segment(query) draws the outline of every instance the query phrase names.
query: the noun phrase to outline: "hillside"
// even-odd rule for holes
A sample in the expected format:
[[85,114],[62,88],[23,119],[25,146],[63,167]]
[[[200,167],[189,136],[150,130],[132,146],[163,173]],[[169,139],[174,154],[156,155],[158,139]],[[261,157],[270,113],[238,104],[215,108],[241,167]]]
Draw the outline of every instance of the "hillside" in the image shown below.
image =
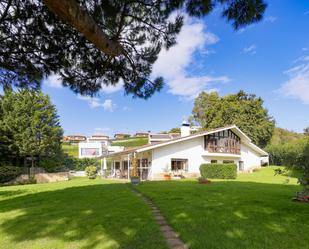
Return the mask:
[[69,155],[70,156],[78,158],[78,145],[76,144],[71,144],[63,143],[62,145],[62,149],[64,153]]
[[301,133],[297,133],[292,131],[290,131],[286,129],[276,127],[275,129],[271,140],[270,143],[272,145],[278,144],[285,143],[297,140],[305,136]]
[[144,145],[148,143],[148,137],[130,137],[132,138],[128,138],[120,140],[116,140],[112,142],[112,145],[115,146],[123,146],[127,148],[128,147],[135,147]]

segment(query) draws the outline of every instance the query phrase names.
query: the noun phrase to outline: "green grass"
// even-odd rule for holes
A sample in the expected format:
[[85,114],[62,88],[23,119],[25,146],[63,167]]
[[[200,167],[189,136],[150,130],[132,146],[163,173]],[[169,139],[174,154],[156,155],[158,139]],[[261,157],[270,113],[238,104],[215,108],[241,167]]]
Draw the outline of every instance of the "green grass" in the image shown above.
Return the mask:
[[78,145],[74,144],[62,144],[62,148],[63,152],[69,155],[70,156],[78,158]]
[[132,137],[128,138],[120,140],[116,140],[112,142],[112,145],[116,146],[133,147],[141,146],[147,144],[148,144],[148,137]]
[[100,180],[77,179],[72,181],[55,183],[4,187],[0,187],[0,249],[19,249],[36,248],[40,249],[61,248],[84,249],[91,248],[124,248],[128,249],[147,248],[167,248],[148,207],[128,189],[127,184]]
[[196,180],[153,182],[147,182],[140,184],[137,188],[156,203],[172,227],[179,233],[181,238],[193,249],[212,248],[222,249],[227,248],[248,248],[257,249],[264,248],[277,249],[308,248],[309,242],[309,204],[292,202],[291,199],[296,191],[301,189],[296,183],[296,179],[292,178],[286,183],[287,176],[274,176],[273,170],[279,167],[267,167],[251,174],[240,174],[236,180],[225,181],[221,180],[215,180],[209,185],[198,184]]

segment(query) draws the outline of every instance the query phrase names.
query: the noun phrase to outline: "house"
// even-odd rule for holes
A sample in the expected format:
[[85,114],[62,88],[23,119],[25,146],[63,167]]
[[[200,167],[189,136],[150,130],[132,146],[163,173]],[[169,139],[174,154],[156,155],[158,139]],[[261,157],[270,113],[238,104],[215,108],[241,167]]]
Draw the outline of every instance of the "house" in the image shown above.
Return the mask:
[[249,171],[268,162],[268,154],[263,150],[251,142],[251,139],[235,125],[228,126],[211,130],[191,134],[190,127],[188,123],[183,123],[181,130],[181,136],[167,140],[138,147],[102,156],[104,168],[106,165],[106,158],[110,159],[112,163],[112,177],[129,178],[129,173],[131,169],[131,162],[134,157],[138,160],[138,174],[142,180],[153,180],[162,179],[166,171],[171,172],[172,176],[194,177],[199,176],[199,168],[201,164],[210,163],[236,163],[238,171]]
[[67,135],[63,137],[63,140],[64,142],[77,143],[84,141],[86,141],[86,136],[82,135]]
[[88,142],[81,142],[77,145],[79,145],[79,158],[97,158],[106,155],[122,151],[124,150],[124,147],[122,146],[110,146],[110,145],[103,142],[96,141],[92,142],[86,141]]
[[114,137],[116,139],[123,139],[128,138],[132,135],[128,134],[120,133],[119,134],[115,134]]
[[148,137],[149,132],[135,132],[137,133],[133,136],[138,137]]
[[97,142],[102,143],[107,146],[110,144],[109,140],[109,136],[105,135],[101,135],[95,134],[97,135],[92,135],[92,136],[87,138],[87,141],[90,142]]
[[156,134],[151,134],[151,132],[148,136],[148,143],[150,144],[154,144],[170,140],[181,136],[180,135],[179,133],[172,133],[166,134],[162,133]]

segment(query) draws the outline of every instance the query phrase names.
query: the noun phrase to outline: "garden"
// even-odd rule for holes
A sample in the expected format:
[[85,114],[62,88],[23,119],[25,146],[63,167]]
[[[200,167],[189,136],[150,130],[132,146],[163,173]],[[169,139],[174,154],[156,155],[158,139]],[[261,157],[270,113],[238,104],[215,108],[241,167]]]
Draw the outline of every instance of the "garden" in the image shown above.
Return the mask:
[[[306,248],[309,242],[309,207],[307,203],[291,201],[294,193],[301,190],[293,173],[275,175],[276,166],[270,166],[251,173],[238,174],[237,179],[212,179],[210,185],[199,184],[196,179],[188,179],[173,181],[143,182],[134,187],[155,203],[169,223],[187,245],[192,249],[208,248]],[[0,187],[0,243],[2,248],[140,248],[167,248],[165,242],[153,217],[148,206],[130,190],[131,184],[112,180],[77,178],[70,181],[45,184]]]

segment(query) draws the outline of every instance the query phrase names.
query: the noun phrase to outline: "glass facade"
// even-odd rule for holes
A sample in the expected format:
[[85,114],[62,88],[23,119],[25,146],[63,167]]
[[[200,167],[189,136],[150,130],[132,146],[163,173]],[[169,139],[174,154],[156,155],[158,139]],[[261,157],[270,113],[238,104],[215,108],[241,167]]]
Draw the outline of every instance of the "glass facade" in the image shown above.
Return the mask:
[[99,150],[101,149],[97,148],[82,148],[81,151],[81,155],[84,156],[99,156]]

